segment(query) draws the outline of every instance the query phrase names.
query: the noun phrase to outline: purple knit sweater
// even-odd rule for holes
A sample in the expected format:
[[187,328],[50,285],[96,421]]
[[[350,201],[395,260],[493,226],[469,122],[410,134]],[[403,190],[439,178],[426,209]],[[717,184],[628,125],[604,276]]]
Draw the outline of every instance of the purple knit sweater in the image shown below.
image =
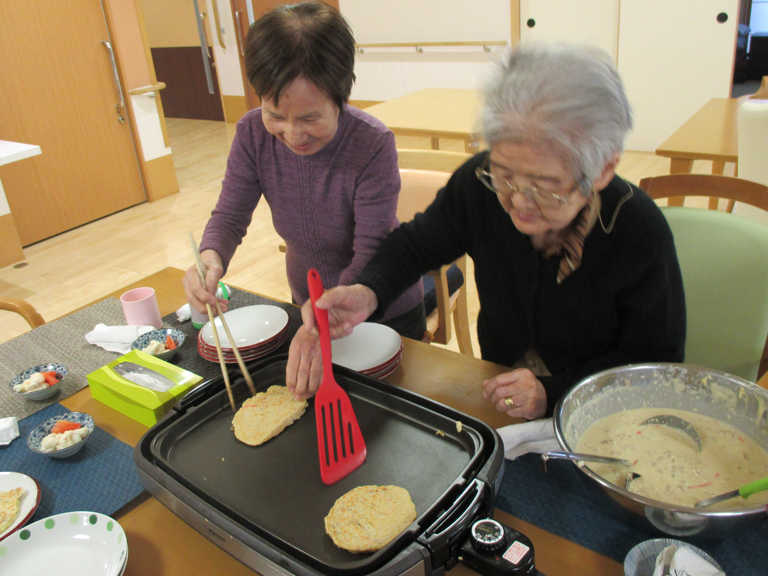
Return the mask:
[[[310,266],[318,269],[325,288],[352,283],[373,255],[383,239],[398,223],[395,215],[400,184],[394,136],[379,120],[353,107],[345,106],[339,116],[338,129],[332,141],[315,154],[303,157],[292,152],[264,128],[261,108],[250,111],[238,122],[219,199],[205,230],[200,250],[214,249],[222,258],[225,272],[252,219],[252,215],[262,195],[270,207],[275,229],[285,242],[287,275],[293,299],[301,305],[309,298],[306,279]],[[409,288],[388,310],[383,319],[389,319],[409,311],[421,301],[423,290],[420,282]]]

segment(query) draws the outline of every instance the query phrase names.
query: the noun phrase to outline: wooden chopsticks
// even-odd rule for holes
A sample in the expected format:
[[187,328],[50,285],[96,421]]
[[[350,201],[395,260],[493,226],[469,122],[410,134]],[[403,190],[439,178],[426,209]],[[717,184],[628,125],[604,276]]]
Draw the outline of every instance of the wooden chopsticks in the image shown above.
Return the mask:
[[[207,310],[213,333],[222,373],[229,399],[233,412],[236,412],[236,408],[229,379],[226,363],[224,359],[217,329],[214,321],[214,317],[212,309],[210,305],[206,303]],[[232,348],[252,396],[256,394],[255,387],[252,380],[229,329],[225,318],[217,298],[215,306]],[[202,285],[205,286],[206,269],[199,252],[192,233],[189,234],[190,240],[197,267],[201,278]]]

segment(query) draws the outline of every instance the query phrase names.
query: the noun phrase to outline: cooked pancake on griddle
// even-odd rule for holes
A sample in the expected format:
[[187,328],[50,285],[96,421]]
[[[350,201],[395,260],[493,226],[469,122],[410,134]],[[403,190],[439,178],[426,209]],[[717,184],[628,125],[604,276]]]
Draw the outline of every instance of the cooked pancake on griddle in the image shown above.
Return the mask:
[[325,519],[326,532],[337,546],[355,553],[368,553],[376,551],[384,547],[416,519],[416,510],[408,492],[403,487],[391,486],[362,486],[355,488],[338,499]]
[[274,437],[303,415],[308,404],[306,401],[296,401],[287,387],[275,385],[271,387],[265,392],[259,393],[245,401],[234,417],[233,425],[236,438],[247,444],[255,446],[261,444]]
[[0,534],[4,532],[15,520],[18,515],[20,508],[20,501],[22,497],[26,492],[23,487],[18,487],[4,492],[0,492]]

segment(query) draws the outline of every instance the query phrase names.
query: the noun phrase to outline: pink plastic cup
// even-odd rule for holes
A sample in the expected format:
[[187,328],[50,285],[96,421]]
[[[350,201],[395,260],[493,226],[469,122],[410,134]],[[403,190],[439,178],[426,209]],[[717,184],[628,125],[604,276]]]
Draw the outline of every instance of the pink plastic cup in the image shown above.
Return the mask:
[[162,319],[159,308],[154,289],[147,287],[142,287],[131,290],[123,294],[120,299],[122,304],[123,311],[128,325],[145,325],[152,326],[158,329],[162,327]]

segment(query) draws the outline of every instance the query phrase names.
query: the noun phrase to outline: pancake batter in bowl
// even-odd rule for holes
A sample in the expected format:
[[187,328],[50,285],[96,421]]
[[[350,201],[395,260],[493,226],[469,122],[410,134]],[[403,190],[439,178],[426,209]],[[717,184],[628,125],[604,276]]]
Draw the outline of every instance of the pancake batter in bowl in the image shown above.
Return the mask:
[[[735,428],[718,420],[690,412],[679,410],[652,408],[627,410],[601,419],[589,427],[579,439],[576,450],[580,452],[627,459],[633,464],[629,471],[637,473],[641,477],[632,481],[629,490],[640,495],[677,506],[692,506],[700,500],[733,490],[743,485],[768,475],[768,453],[752,439]],[[670,414],[684,419],[691,423],[701,437],[702,447],[700,453],[694,441],[681,431],[662,425],[639,425],[646,419],[663,414]],[[626,468],[605,465],[589,464],[590,469],[617,486],[624,486],[627,472]],[[768,495],[764,493],[755,495],[746,500],[738,498],[710,507],[716,509],[750,506],[768,500]]]

